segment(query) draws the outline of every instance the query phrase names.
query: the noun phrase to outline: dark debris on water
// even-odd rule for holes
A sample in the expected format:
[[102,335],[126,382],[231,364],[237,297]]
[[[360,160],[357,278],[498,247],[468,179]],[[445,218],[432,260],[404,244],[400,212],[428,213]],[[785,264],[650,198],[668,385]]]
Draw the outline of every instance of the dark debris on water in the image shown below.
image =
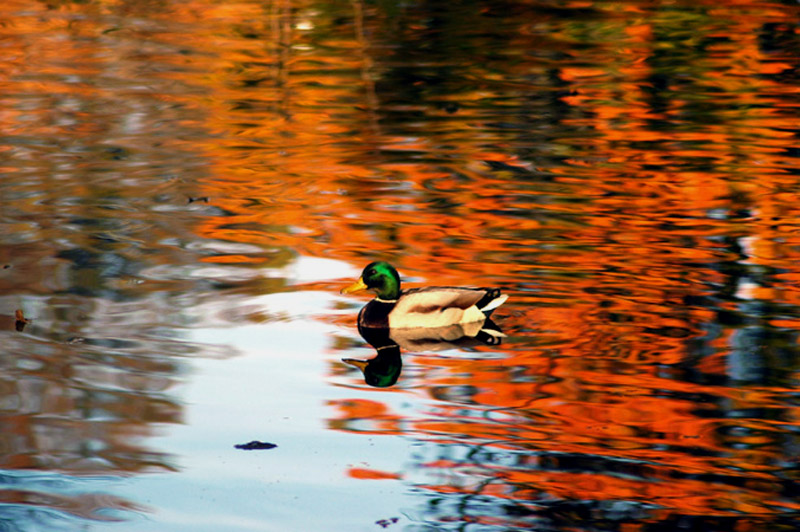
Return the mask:
[[265,450],[272,449],[277,447],[277,445],[272,443],[254,440],[244,444],[238,444],[233,447],[244,450]]
[[22,310],[19,309],[15,311],[15,327],[16,331],[21,332],[23,331],[26,324],[30,323],[31,320],[25,318]]

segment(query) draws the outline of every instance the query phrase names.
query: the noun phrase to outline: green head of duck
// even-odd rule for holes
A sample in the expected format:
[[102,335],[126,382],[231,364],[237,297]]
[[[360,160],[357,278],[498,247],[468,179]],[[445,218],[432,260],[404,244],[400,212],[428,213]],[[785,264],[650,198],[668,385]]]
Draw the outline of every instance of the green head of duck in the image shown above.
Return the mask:
[[386,262],[380,261],[368,264],[364,269],[361,276],[356,282],[342,290],[342,293],[350,293],[359,292],[365,290],[373,290],[381,300],[396,300],[400,294],[400,279],[399,275],[394,267]]

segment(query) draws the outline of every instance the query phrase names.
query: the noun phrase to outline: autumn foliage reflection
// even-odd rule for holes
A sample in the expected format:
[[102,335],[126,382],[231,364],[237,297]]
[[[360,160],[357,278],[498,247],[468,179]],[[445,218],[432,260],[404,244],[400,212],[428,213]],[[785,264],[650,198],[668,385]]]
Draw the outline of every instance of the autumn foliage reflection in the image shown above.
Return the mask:
[[[738,529],[780,523],[798,511],[795,471],[789,463],[799,415],[790,397],[797,374],[798,257],[796,172],[794,112],[785,103],[798,91],[779,75],[797,67],[796,59],[767,51],[762,27],[788,29],[782,14],[769,11],[769,21],[719,8],[702,15],[726,21],[703,49],[689,48],[689,37],[667,13],[650,12],[647,23],[607,22],[621,52],[610,65],[605,47],[582,53],[583,62],[559,70],[567,107],[558,121],[560,157],[536,166],[492,150],[493,143],[519,147],[519,128],[492,131],[491,142],[468,128],[469,119],[448,121],[447,142],[435,129],[422,139],[410,139],[415,124],[386,121],[385,130],[406,132],[406,147],[388,140],[383,155],[389,160],[403,149],[408,162],[380,164],[371,178],[314,177],[316,186],[345,193],[324,208],[345,207],[332,228],[306,221],[320,231],[317,243],[330,237],[341,254],[395,255],[407,275],[458,284],[478,279],[516,291],[517,311],[501,323],[521,335],[502,360],[482,350],[439,357],[424,355],[406,357],[404,364],[418,369],[395,393],[415,395],[429,404],[428,410],[400,416],[377,399],[332,403],[338,413],[330,427],[376,435],[403,432],[426,442],[427,455],[403,476],[411,485],[466,503],[449,515],[431,496],[430,518],[442,523],[465,520],[486,525],[529,525],[539,517],[579,523],[581,514],[567,501],[593,501],[588,513],[614,521],[636,521],[627,531],[685,516],[701,530],[732,519]],[[508,500],[506,513],[494,505],[482,511],[475,500]],[[582,42],[578,26],[566,25],[557,34]],[[744,89],[740,78],[757,78],[757,85]],[[314,246],[304,238],[291,246]],[[424,153],[425,163],[412,162]]]

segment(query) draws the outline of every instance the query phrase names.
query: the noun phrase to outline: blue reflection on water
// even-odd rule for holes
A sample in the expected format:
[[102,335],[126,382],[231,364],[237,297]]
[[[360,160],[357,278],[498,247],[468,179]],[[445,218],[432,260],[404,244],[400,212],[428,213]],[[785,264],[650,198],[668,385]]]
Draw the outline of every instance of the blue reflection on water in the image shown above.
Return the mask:
[[54,473],[27,471],[3,470],[0,475],[0,523],[4,531],[68,530],[82,529],[90,521],[117,522],[135,519],[135,514],[144,510],[140,505],[111,494],[119,488],[120,479],[115,477],[78,477]]

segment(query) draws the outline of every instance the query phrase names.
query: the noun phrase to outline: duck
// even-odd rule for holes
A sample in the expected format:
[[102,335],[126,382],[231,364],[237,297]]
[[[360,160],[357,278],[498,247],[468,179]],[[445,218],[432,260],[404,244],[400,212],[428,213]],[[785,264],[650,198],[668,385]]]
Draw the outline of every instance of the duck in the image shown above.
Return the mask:
[[361,309],[358,318],[358,328],[404,329],[423,328],[440,328],[455,325],[482,323],[486,321],[493,311],[505,302],[509,296],[502,294],[499,288],[485,288],[434,286],[401,290],[399,273],[392,265],[384,261],[376,261],[367,265],[357,281],[341,290],[341,294],[350,294],[370,290],[377,295]]

